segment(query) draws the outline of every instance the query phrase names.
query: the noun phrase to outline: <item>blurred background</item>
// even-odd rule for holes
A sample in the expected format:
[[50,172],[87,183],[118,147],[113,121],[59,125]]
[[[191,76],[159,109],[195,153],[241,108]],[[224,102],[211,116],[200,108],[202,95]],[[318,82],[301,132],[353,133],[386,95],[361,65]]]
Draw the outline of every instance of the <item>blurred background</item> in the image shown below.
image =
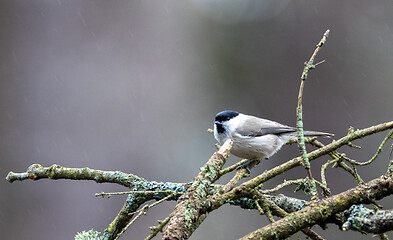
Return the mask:
[[[212,127],[215,114],[228,108],[294,126],[300,76],[305,62],[311,55],[326,29],[332,29],[327,42],[318,55],[316,61],[327,60],[310,73],[304,89],[303,106],[305,129],[336,133],[336,139],[345,136],[350,125],[358,129],[393,120],[392,106],[393,100],[393,3],[389,1],[254,1],[250,0],[236,1],[210,0],[174,1],[36,0],[0,0],[0,167],[0,230],[4,239],[73,239],[77,232],[92,229],[103,231],[120,210],[126,195],[103,199],[94,197],[95,192],[127,191],[121,186],[84,181],[58,180],[45,180],[8,183],[4,180],[9,171],[24,172],[33,162],[48,166],[55,164],[70,167],[87,167],[106,170],[119,170],[157,181],[190,182],[215,149],[213,136],[205,130]],[[225,206],[210,214],[190,239],[235,239],[267,224],[267,219],[256,211],[243,210],[238,207]],[[171,201],[155,207],[131,226],[121,239],[142,239],[149,234],[149,226],[157,225],[157,220],[166,218],[176,204]],[[359,161],[370,160],[387,131],[353,143],[363,146],[361,150],[344,147],[340,151]],[[356,186],[356,182],[344,170],[328,168],[327,173],[328,184],[334,194]],[[391,140],[373,165],[357,169],[364,180],[368,181],[385,173],[388,165]],[[285,147],[268,161],[264,161],[252,172],[254,176],[298,155],[297,146]],[[371,239],[371,235],[340,231],[334,224],[326,231],[313,227],[327,239]],[[300,168],[289,171],[263,185],[268,189],[283,181],[305,177],[305,170]],[[314,176],[320,180],[319,168],[330,158],[324,157],[312,162]],[[293,193],[294,188],[288,188],[280,193],[309,200],[303,193]],[[393,207],[391,197],[379,202],[388,209]],[[226,164],[232,164],[240,159],[232,156]],[[228,175],[220,183],[230,178],[233,174]]]

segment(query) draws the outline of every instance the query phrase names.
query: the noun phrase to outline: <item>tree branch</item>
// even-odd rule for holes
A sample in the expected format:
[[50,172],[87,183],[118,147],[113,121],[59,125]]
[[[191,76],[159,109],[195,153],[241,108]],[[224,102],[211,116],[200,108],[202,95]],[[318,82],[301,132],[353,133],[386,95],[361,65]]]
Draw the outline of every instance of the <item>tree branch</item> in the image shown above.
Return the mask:
[[[245,182],[238,186],[231,186],[228,192],[223,191],[223,185],[211,185],[220,175],[220,171],[226,159],[229,149],[227,145],[224,152],[214,154],[209,161],[201,170],[200,174],[196,178],[192,186],[189,188],[187,197],[183,197],[175,210],[177,222],[173,218],[171,226],[174,231],[179,233],[184,232],[185,223],[189,224],[185,238],[189,237],[203,220],[208,212],[218,208],[226,203],[234,204],[248,209],[253,203],[255,209],[255,201],[250,193],[262,183],[297,166],[301,165],[302,161],[301,157],[295,158],[283,164],[265,172],[255,178]],[[54,179],[92,180],[98,183],[107,182],[120,184],[129,188],[133,191],[151,191],[153,192],[137,193],[130,194],[127,200],[119,214],[105,232],[106,239],[114,239],[119,232],[128,224],[132,217],[131,213],[135,212],[144,202],[153,199],[161,199],[167,196],[173,192],[184,192],[188,185],[184,183],[158,182],[150,181],[132,174],[128,174],[117,171],[107,171],[95,170],[87,168],[68,168],[55,165],[48,167],[43,167],[37,164],[33,164],[28,168],[27,172],[21,173],[16,173],[10,172],[6,178],[9,182],[31,179],[35,180],[47,178]],[[384,130],[393,128],[393,122],[388,122],[364,129],[355,131],[340,139],[318,149],[308,154],[310,161],[315,159],[325,154],[328,154],[342,146],[348,144],[352,141]],[[279,206],[286,210],[284,206]]]
[[[217,209],[221,206],[227,201],[236,199],[247,196],[250,191],[258,186],[262,183],[274,177],[302,164],[302,157],[298,157],[264,172],[258,176],[234,188],[230,191],[219,196],[212,197],[211,202],[212,207],[211,210]],[[310,161],[311,161],[323,155],[327,154],[352,141],[379,132],[389,129],[393,128],[393,121],[384,123],[364,129],[355,131],[342,138],[327,145],[319,149],[313,151],[307,154]]]
[[369,233],[380,234],[389,231],[393,230],[393,210],[380,210],[376,211],[365,208],[363,205],[354,205],[350,207],[350,209],[345,211],[344,214],[346,220],[342,226],[342,229],[346,231],[351,230],[358,231],[364,233]]
[[384,175],[365,184],[325,199],[317,201],[312,201],[308,206],[297,212],[290,214],[286,217],[253,232],[239,239],[282,239],[288,237],[306,227],[310,227],[319,223],[325,223],[330,218],[356,204],[369,203],[387,196],[393,193],[393,183],[392,174]]
[[172,217],[165,229],[163,234],[162,239],[187,239],[195,230],[205,218],[207,215],[200,211],[203,209],[209,208],[209,206],[203,206],[204,200],[209,192],[209,188],[214,181],[218,179],[220,171],[225,162],[228,157],[232,142],[231,140],[227,140],[221,147],[219,151],[213,154],[213,155],[206,164],[202,167],[200,172],[193,182],[193,183],[179,199],[177,204],[172,214]]
[[310,192],[312,196],[312,200],[318,198],[318,193],[316,189],[316,185],[310,169],[311,168],[306,149],[304,135],[303,126],[302,101],[304,84],[308,76],[308,72],[317,66],[313,64],[315,58],[317,54],[321,48],[325,43],[329,34],[330,30],[328,29],[324,34],[321,40],[316,46],[316,48],[313,53],[308,62],[306,62],[301,78],[301,82],[299,90],[298,99],[298,103],[296,111],[297,119],[297,125],[296,123],[297,128],[298,148],[304,162],[304,166],[306,170],[308,176],[310,188]]

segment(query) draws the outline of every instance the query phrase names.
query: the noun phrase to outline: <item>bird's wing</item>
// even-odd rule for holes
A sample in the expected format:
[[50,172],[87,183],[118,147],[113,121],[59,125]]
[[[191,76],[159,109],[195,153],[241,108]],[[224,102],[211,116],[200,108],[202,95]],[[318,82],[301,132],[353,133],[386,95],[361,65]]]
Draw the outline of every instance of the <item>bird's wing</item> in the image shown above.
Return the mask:
[[297,130],[296,128],[284,125],[281,124],[276,122],[264,119],[249,116],[251,117],[243,123],[241,126],[236,129],[236,133],[237,132],[243,136],[256,137],[265,135],[270,134],[279,135],[285,133],[296,132]]

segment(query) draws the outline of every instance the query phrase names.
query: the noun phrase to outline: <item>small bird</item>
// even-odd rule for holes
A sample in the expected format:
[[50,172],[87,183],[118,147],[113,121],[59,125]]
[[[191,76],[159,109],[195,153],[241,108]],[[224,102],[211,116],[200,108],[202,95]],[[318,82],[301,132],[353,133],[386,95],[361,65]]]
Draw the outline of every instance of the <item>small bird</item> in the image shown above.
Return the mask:
[[[232,111],[227,110],[218,113],[215,118],[214,127],[214,138],[222,145],[226,140],[231,139],[233,142],[232,147],[230,152],[237,157],[249,159],[250,161],[241,167],[247,166],[251,161],[258,160],[267,159],[279,151],[284,144],[291,139],[297,136],[297,128],[288,126],[272,121]],[[314,131],[304,131],[304,136],[312,137],[317,136],[329,137],[334,136],[334,134]]]

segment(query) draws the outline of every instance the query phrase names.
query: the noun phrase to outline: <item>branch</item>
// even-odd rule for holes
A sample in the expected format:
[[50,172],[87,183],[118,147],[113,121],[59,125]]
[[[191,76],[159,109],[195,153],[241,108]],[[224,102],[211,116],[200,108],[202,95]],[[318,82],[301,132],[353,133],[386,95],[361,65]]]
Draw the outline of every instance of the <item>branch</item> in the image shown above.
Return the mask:
[[[184,196],[177,206],[182,206],[184,211],[174,211],[184,218],[184,223],[191,223],[192,228],[188,229],[188,237],[196,229],[203,220],[207,213],[218,208],[226,203],[235,204],[242,207],[248,208],[252,205],[251,202],[255,205],[255,200],[251,198],[250,193],[262,183],[297,166],[301,165],[302,161],[301,157],[295,158],[270,170],[266,171],[255,178],[245,182],[238,186],[230,187],[228,192],[223,191],[222,185],[211,185],[220,175],[220,171],[225,160],[228,149],[223,152],[214,154],[209,161],[203,168],[193,184],[189,189],[188,193],[189,199]],[[37,164],[32,164],[25,173],[16,173],[10,172],[6,179],[10,182],[30,179],[37,180],[46,178],[53,179],[92,180],[98,183],[106,182],[115,183],[128,187],[133,191],[152,191],[150,192],[135,192],[129,196],[121,211],[105,232],[106,239],[114,239],[119,232],[128,224],[132,217],[131,213],[135,212],[144,202],[153,199],[159,200],[167,196],[173,192],[184,192],[188,185],[184,183],[158,182],[150,181],[132,174],[128,174],[117,171],[104,171],[87,168],[68,168],[55,165],[48,167],[43,167]],[[348,144],[352,141],[382,131],[393,128],[393,122],[385,123],[348,133],[348,135],[308,154],[310,161],[315,159],[323,155],[328,154],[342,146]],[[192,205],[194,208],[185,207],[187,202],[200,203]],[[178,224],[177,228],[181,232],[186,225]],[[191,222],[196,219],[196,222]]]
[[362,205],[353,205],[350,209],[344,212],[346,219],[342,227],[344,231],[351,230],[358,231],[364,233],[369,233],[380,234],[389,231],[393,230],[393,210],[382,210],[374,211],[366,208]]
[[154,196],[150,200],[157,197],[158,193],[168,191],[168,193],[179,192],[184,192],[184,188],[188,184],[182,183],[162,182],[150,181],[136,175],[125,173],[118,171],[110,171],[96,170],[88,168],[70,168],[57,165],[53,165],[49,167],[44,167],[38,164],[34,164],[29,166],[26,172],[20,173],[9,172],[6,178],[7,181],[11,183],[17,180],[21,181],[29,179],[33,180],[46,179],[58,179],[81,180],[91,180],[100,183],[116,183],[132,189],[134,191],[154,191]]
[[[249,192],[261,184],[274,177],[302,164],[302,157],[298,157],[264,172],[258,176],[234,188],[230,191],[219,196],[215,196],[215,197],[211,199],[211,207],[210,211],[221,207],[226,201],[233,200],[248,196]],[[384,123],[364,129],[355,131],[340,139],[312,152],[307,154],[310,161],[311,161],[323,155],[325,155],[354,140],[383,131],[389,129],[393,128],[393,121]]]
[[[288,212],[283,209],[276,204],[274,202],[270,196],[264,195],[260,193],[257,191],[255,191],[255,196],[259,198],[258,199],[264,199],[263,202],[263,203],[267,205],[268,209],[272,211],[273,214],[282,218],[286,217],[288,214]],[[304,228],[306,229],[302,229],[301,231],[313,240],[325,240],[315,232],[309,228]],[[258,203],[257,199],[256,201],[254,202]]]
[[28,179],[36,180],[43,179],[60,179],[83,180],[92,180],[98,183],[116,183],[129,188],[135,193],[129,194],[126,201],[116,217],[104,232],[102,239],[115,239],[119,233],[123,231],[131,220],[134,215],[133,213],[144,203],[153,199],[159,200],[169,195],[174,192],[184,192],[187,184],[182,183],[160,182],[150,181],[132,174],[128,174],[118,171],[108,171],[96,170],[88,168],[68,168],[57,165],[53,165],[50,167],[44,167],[38,164],[33,164],[23,173],[15,173],[11,172],[7,175],[6,180],[12,183],[14,181],[18,180],[20,181]]
[[313,64],[315,58],[317,54],[321,48],[325,43],[329,34],[330,30],[327,30],[320,41],[316,46],[316,48],[313,53],[308,62],[306,62],[301,78],[301,82],[298,97],[298,103],[296,111],[297,119],[297,129],[298,147],[301,155],[304,162],[304,166],[306,170],[309,180],[310,190],[311,196],[312,194],[312,199],[318,198],[318,195],[315,182],[311,172],[309,160],[307,156],[307,151],[306,151],[304,135],[303,126],[302,104],[303,90],[305,82],[308,76],[308,72],[317,66]]
[[[380,210],[376,211],[366,208],[362,205],[352,205],[349,209],[337,214],[334,218],[330,218],[322,224],[332,223],[337,225],[341,229],[346,231],[350,230],[357,231],[364,233],[380,234],[389,231],[393,230],[393,210]],[[310,202],[280,194],[276,196],[267,195],[263,194],[264,195],[258,195],[258,199],[264,198],[269,200],[272,205],[268,205],[274,215],[281,217],[285,217],[288,213],[294,213],[310,205]],[[254,199],[248,198],[241,198],[241,199],[230,201],[229,204],[239,206],[245,209],[258,209]]]
[[286,238],[304,228],[309,227],[319,223],[325,223],[330,218],[356,204],[369,203],[387,196],[393,193],[393,179],[391,174],[387,175],[384,175],[365,184],[325,199],[311,202],[308,206],[297,212],[290,214],[286,217],[253,232],[240,239],[281,239]]
[[17,180],[21,181],[29,179],[33,180],[46,179],[59,179],[82,180],[92,180],[98,183],[116,183],[128,187],[134,186],[146,182],[146,180],[133,174],[129,174],[118,171],[108,171],[96,170],[88,168],[69,168],[60,166],[55,164],[50,167],[44,167],[38,164],[34,164],[29,166],[26,172],[20,173],[9,172],[5,179],[11,183]]
[[206,164],[202,167],[200,172],[193,182],[193,183],[180,198],[172,214],[172,218],[166,227],[162,237],[162,239],[187,239],[198,227],[201,222],[206,218],[206,215],[199,210],[210,207],[208,206],[203,206],[203,199],[208,195],[211,184],[218,179],[220,171],[228,157],[232,142],[231,140],[227,140],[221,147],[219,151],[213,154]]
[[[193,232],[201,223],[205,218],[208,213],[233,200],[239,199],[243,197],[250,197],[252,191],[262,183],[272,178],[297,166],[301,165],[302,161],[302,157],[297,157],[270,170],[266,171],[260,175],[238,186],[227,192],[219,192],[209,197],[206,195],[205,187],[202,187],[205,198],[198,196],[197,202],[193,196],[190,196],[188,208],[184,206],[188,202],[183,199],[187,194],[182,195],[183,201],[182,208],[178,210],[176,206],[175,212],[179,213],[181,217],[180,219],[172,219],[171,230],[166,229],[163,236],[163,239],[186,239],[190,237]],[[393,121],[392,121],[349,133],[348,135],[308,154],[307,155],[310,161],[337,149],[342,146],[347,144],[352,141],[388,129],[393,128]],[[304,228],[304,226],[297,231]]]

